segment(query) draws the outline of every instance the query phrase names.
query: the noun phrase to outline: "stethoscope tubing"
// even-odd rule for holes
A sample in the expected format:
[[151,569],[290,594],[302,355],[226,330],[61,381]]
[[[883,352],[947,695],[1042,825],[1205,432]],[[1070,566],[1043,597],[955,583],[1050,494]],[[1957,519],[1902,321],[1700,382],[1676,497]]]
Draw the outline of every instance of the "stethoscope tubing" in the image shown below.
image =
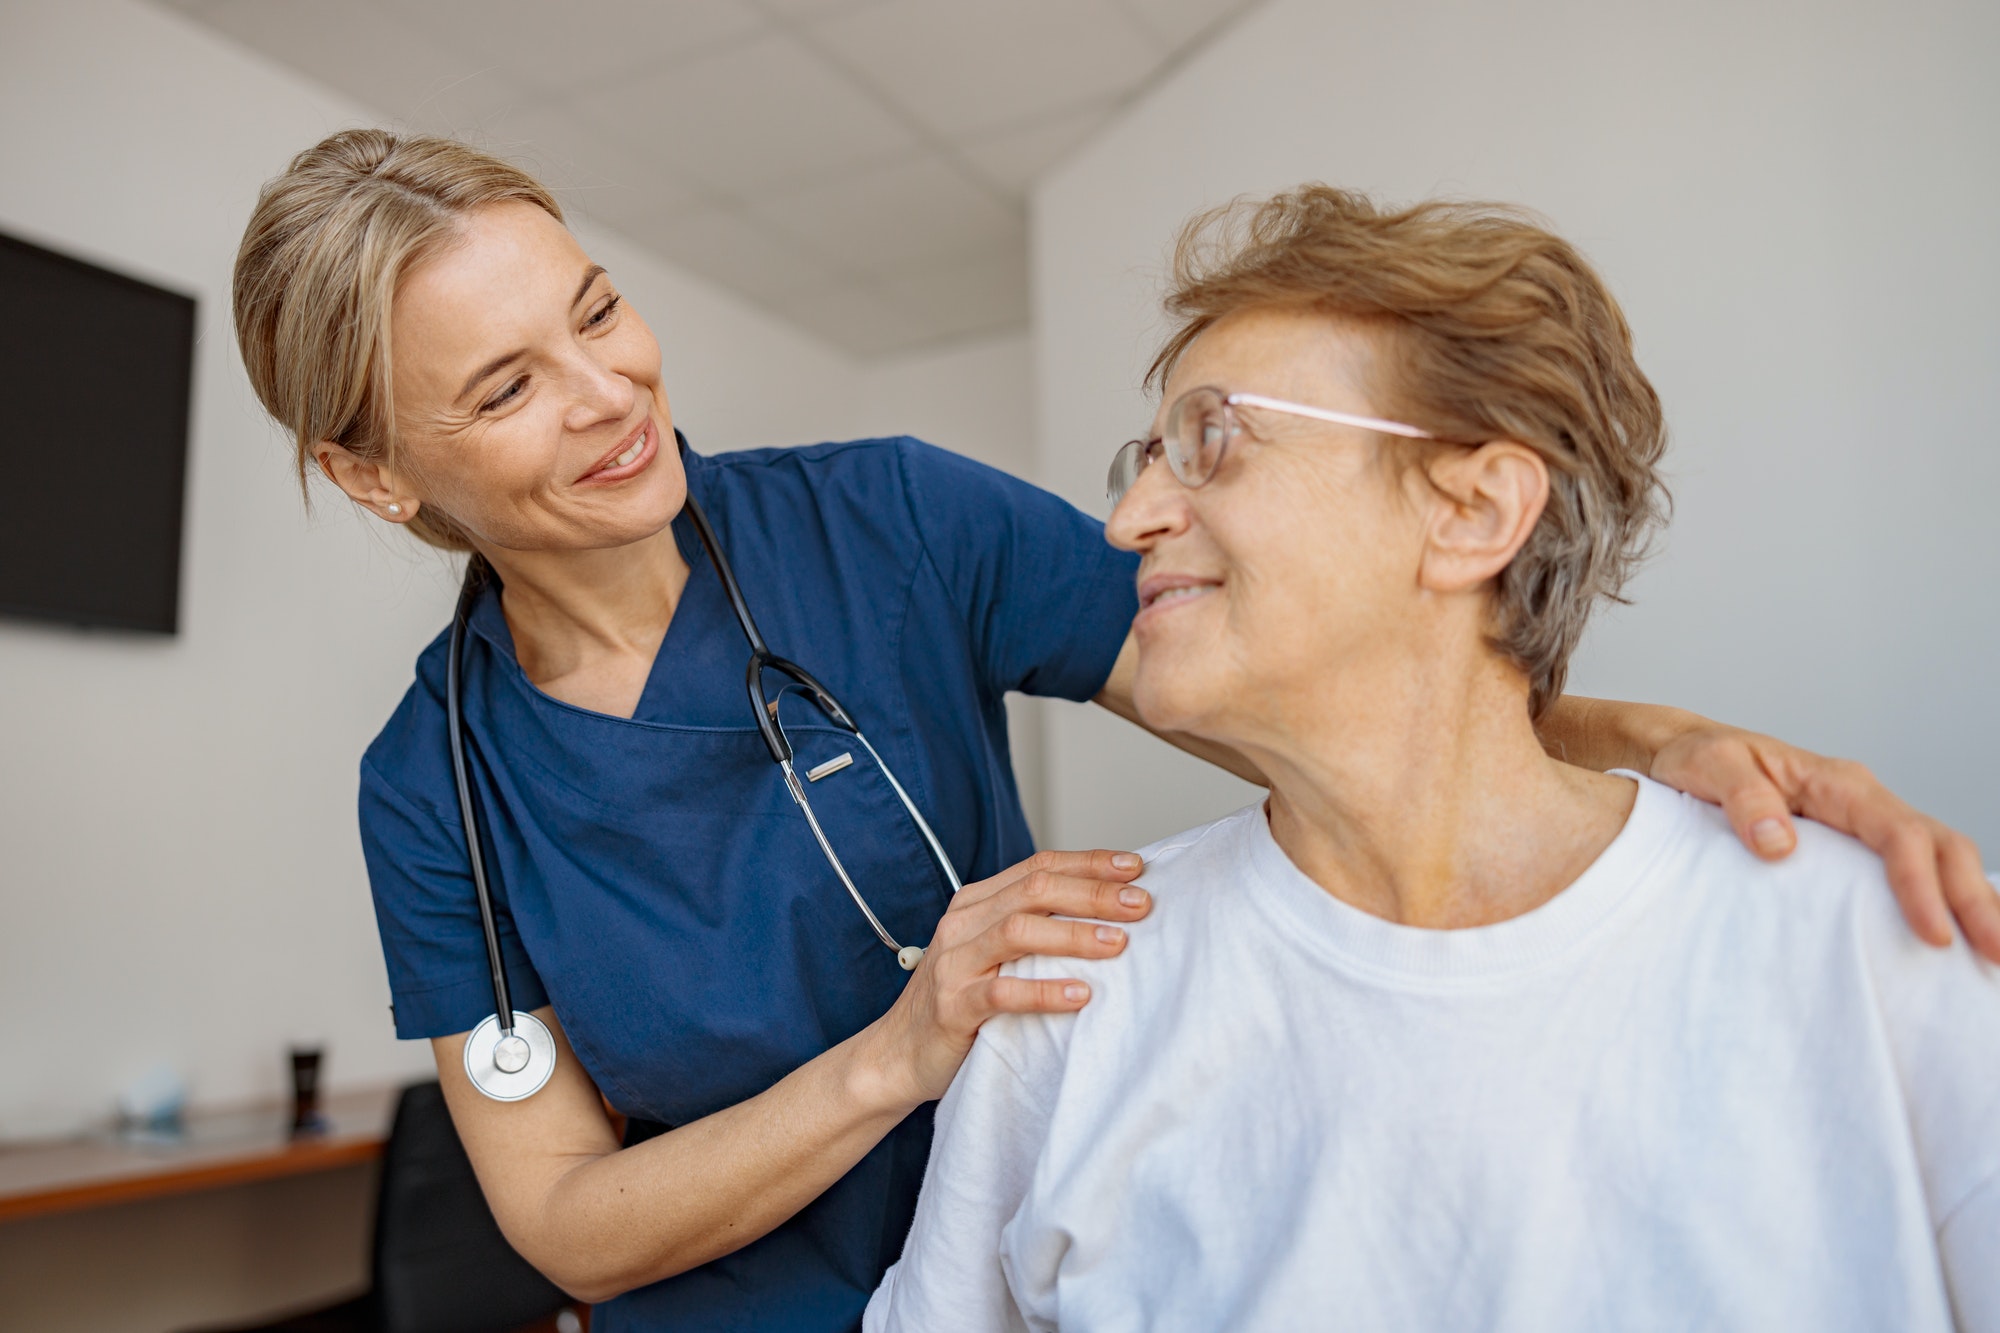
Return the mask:
[[460,680],[464,636],[471,608],[484,584],[484,561],[475,556],[468,568],[454,616],[447,662],[446,701],[452,766],[469,865],[482,924],[495,1002],[495,1014],[503,1037],[513,1036],[513,1009],[486,872],[466,760]]
[[[554,1068],[554,1043],[532,1015],[516,1015],[512,1005],[469,774],[464,733],[461,673],[467,625],[489,570],[476,555],[469,563],[453,618],[447,657],[446,704],[453,775],[491,976],[496,1013],[467,1040],[467,1073],[481,1093],[498,1100],[519,1100],[540,1088]],[[751,650],[746,686],[762,737],[825,858],[878,939],[895,954],[904,970],[913,970],[924,954],[922,947],[901,945],[872,909],[840,859],[817,818],[796,771],[792,748],[777,720],[777,701],[763,695],[763,672],[770,669],[794,681],[834,725],[854,736],[869,754],[916,827],[955,895],[963,885],[941,842],[904,787],[833,694],[801,666],[772,653],[759,630],[731,566],[700,504],[689,492],[684,505]],[[530,1024],[532,1040],[516,1037],[516,1017]]]

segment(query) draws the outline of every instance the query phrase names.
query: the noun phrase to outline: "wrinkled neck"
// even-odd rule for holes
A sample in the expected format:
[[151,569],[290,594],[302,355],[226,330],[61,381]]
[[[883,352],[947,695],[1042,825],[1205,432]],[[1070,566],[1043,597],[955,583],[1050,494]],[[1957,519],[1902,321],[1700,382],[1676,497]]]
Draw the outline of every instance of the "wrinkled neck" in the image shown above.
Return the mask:
[[1273,783],[1268,807],[1273,835],[1293,863],[1328,892],[1357,908],[1396,923],[1442,930],[1489,924],[1528,912],[1561,891],[1591,863],[1621,828],[1637,791],[1633,784],[1563,764],[1544,753],[1529,720],[1526,679],[1482,646],[1461,652],[1391,652],[1289,698],[1269,700],[1267,723],[1241,745]]

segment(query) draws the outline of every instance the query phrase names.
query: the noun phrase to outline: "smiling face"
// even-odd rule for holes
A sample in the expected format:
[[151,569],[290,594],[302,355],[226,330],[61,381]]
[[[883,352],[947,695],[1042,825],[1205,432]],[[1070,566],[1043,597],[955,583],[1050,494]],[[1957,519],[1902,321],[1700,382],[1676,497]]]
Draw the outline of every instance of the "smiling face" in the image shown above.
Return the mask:
[[[1141,553],[1135,702],[1148,725],[1235,743],[1269,744],[1339,691],[1368,687],[1356,667],[1412,651],[1411,636],[1436,631],[1420,611],[1435,498],[1418,470],[1393,467],[1382,451],[1413,447],[1359,430],[1251,407],[1237,408],[1239,428],[1214,476],[1197,490],[1182,486],[1163,461],[1148,466],[1108,520],[1112,544]],[[1230,314],[1207,329],[1183,353],[1166,388],[1152,434],[1158,435],[1170,404],[1197,386],[1251,393],[1362,415],[1383,416],[1367,387],[1376,342],[1355,328],[1315,314],[1265,309]]]
[[506,202],[468,213],[457,242],[410,271],[398,288],[392,318],[392,383],[397,423],[396,472],[385,481],[407,511],[420,503],[444,512],[483,550],[558,552],[622,546],[660,532],[680,509],[686,493],[654,336],[562,224],[532,204]]

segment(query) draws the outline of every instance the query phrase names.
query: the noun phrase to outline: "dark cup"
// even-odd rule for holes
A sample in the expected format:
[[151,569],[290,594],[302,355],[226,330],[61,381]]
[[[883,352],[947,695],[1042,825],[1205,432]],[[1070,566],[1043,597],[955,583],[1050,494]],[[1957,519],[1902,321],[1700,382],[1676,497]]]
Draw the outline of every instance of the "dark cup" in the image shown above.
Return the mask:
[[323,1048],[294,1046],[290,1050],[293,1101],[292,1132],[296,1134],[319,1132],[327,1126],[319,1108],[319,1090]]

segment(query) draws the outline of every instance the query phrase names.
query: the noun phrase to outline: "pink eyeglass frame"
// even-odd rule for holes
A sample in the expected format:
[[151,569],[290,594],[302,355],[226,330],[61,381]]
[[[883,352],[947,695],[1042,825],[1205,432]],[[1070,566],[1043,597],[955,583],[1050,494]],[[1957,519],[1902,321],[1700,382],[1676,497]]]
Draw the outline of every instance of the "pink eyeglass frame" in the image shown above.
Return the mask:
[[[1426,429],[1406,423],[1312,406],[1248,392],[1224,393],[1210,385],[1188,390],[1175,403],[1175,408],[1194,394],[1205,392],[1217,395],[1225,409],[1246,406],[1408,438],[1457,443]],[[1122,460],[1135,449],[1141,461],[1155,439],[1133,439],[1122,446],[1115,454],[1107,480],[1107,495],[1115,505],[1148,464],[1145,460],[1131,470],[1131,481],[1121,490],[1118,480]],[[1226,437],[1215,462],[1218,469],[1227,448]],[[1205,478],[1194,486],[1204,485],[1209,478]],[[1176,470],[1176,479],[1185,482]]]

